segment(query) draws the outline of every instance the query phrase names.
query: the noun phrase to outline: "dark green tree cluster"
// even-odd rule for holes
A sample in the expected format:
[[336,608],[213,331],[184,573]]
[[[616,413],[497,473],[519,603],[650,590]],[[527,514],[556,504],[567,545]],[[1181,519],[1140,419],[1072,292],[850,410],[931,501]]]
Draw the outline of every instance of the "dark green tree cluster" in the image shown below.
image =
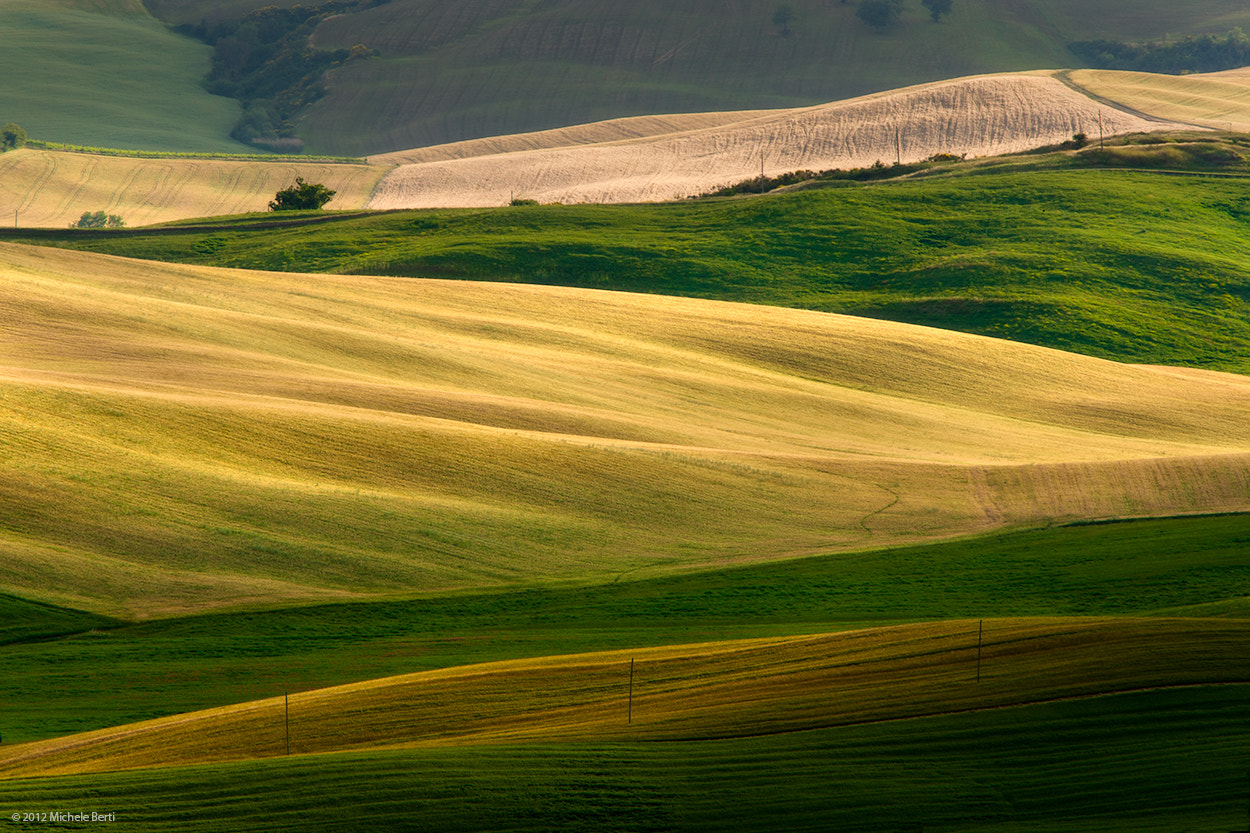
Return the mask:
[[[861,0],[856,11],[856,16],[863,22],[880,32],[897,23],[901,17],[904,6],[903,0]],[[952,0],[921,0],[921,4],[928,11],[933,22],[940,22],[942,17],[950,13],[952,6]]]
[[856,17],[879,32],[884,30],[897,22],[901,16],[903,5],[902,0],[861,0],[856,11]]
[[269,203],[269,211],[320,209],[334,197],[337,192],[329,189],[325,185],[317,183],[306,183],[302,177],[297,177],[294,185],[285,189],[278,191],[274,200]]
[[936,23],[940,21],[942,16],[950,13],[952,6],[952,0],[921,0],[922,5],[929,11],[932,21]]
[[1173,42],[1128,43],[1104,40],[1078,42],[1068,45],[1072,52],[1093,67],[1108,69],[1177,74],[1188,72],[1213,72],[1250,65],[1250,39],[1238,28],[1234,28],[1222,39],[1209,34],[1196,37],[1189,36]]
[[205,86],[210,93],[238,99],[245,110],[231,135],[239,141],[269,145],[282,150],[298,150],[300,146],[294,135],[294,123],[300,111],[326,94],[322,79],[326,71],[349,62],[366,58],[376,53],[361,44],[350,49],[318,50],[309,46],[309,39],[318,24],[327,17],[368,8],[386,0],[328,0],[317,5],[267,6],[253,11],[240,18],[195,26],[185,25],[178,29],[215,47]]
[[15,123],[6,123],[0,130],[0,152],[6,151],[19,148],[25,145],[27,141],[27,135],[24,129]]
[[126,224],[120,215],[107,214],[104,210],[93,212],[85,212],[73,226],[77,228],[92,229],[115,228],[123,228]]

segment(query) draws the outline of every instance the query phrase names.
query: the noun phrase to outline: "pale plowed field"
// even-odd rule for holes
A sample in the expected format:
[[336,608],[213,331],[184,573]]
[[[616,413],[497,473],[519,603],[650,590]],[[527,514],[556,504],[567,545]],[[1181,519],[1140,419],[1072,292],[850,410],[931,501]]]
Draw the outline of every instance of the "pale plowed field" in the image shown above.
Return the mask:
[[1094,518],[1250,509],[1250,379],[1237,375],[1124,365],[1026,345],[888,322],[772,307],[553,287],[219,270],[133,261],[84,253],[0,245],[0,453],[7,474],[0,481],[0,590],[134,617],[207,608],[554,580],[602,581],[706,566],[905,543],[1002,527]]
[[[764,173],[772,175],[800,169],[850,168],[919,160],[938,153],[989,155],[1019,151],[1064,140],[1079,130],[1093,136],[1176,128],[1173,124],[1144,119],[1096,102],[1046,74],[1010,74],[959,79],[807,108],[746,114],[743,119],[719,121],[732,114],[711,114],[683,123],[679,118],[631,126],[647,135],[622,139],[620,122],[483,142],[469,142],[406,155],[388,154],[386,160],[418,159],[431,160],[400,166],[383,179],[367,206],[378,209],[501,205],[515,197],[550,202],[640,202],[683,198]],[[544,146],[567,139],[577,142],[563,147]],[[597,130],[603,139],[590,144]],[[439,159],[456,153],[463,158]]]
[[78,220],[84,212],[102,211],[121,216],[130,227],[190,218],[264,211],[277,191],[292,184],[298,175],[339,192],[326,208],[333,209],[362,208],[386,168],[366,165],[169,158],[154,159],[40,150],[25,148],[0,155],[0,223],[25,227],[64,227]]
[[1242,132],[1250,130],[1250,68],[1241,68],[1222,72],[1177,76],[1151,73],[1102,70],[1075,70],[1068,75],[1071,81],[1094,94],[1159,118],[1218,129]]

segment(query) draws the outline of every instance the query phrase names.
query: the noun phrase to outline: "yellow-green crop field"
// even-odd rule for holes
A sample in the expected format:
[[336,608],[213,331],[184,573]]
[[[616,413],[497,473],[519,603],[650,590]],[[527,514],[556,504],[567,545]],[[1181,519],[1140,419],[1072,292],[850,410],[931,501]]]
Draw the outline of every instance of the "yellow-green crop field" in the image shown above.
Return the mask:
[[9,245],[0,249],[3,390],[0,437],[8,467],[0,582],[22,596],[135,618],[220,607],[401,594],[532,581],[591,582],[869,547],[1081,519],[1242,510],[1250,503],[1250,380],[1234,374],[1126,365],[977,336],[798,310],[552,287],[228,271]]
[[1098,96],[1159,118],[1222,130],[1243,132],[1250,129],[1250,73],[1245,69],[1190,75],[1170,75],[1154,73],[1083,69],[1066,73],[1073,83]]
[[104,211],[120,216],[130,227],[196,217],[265,211],[277,191],[293,184],[297,176],[339,192],[327,206],[331,209],[362,208],[388,167],[361,164],[185,158],[146,158],[24,148],[0,155],[0,218],[7,224],[29,227],[63,227],[74,223],[86,212]]
[[11,747],[0,753],[0,777],[42,776],[404,746],[700,740],[766,735],[1149,689],[1228,683],[1230,669],[1250,648],[1250,634],[1243,622],[1214,619],[1088,619],[953,621],[790,638],[747,640],[470,665],[308,692]]
[[[818,788],[850,738],[918,729],[916,753],[930,761],[898,781],[889,748],[872,743],[859,801],[876,813],[853,829],[895,830],[897,818],[950,818],[949,830],[993,830],[985,820],[1096,819],[1118,830],[1165,804],[1169,823],[1197,808],[1206,831],[1228,822],[1225,764],[1202,764],[1209,791],[1170,781],[1160,755],[1219,762],[1241,749],[1234,734],[1246,643],[1242,518],[1194,519],[1195,554],[1166,526],[1137,539],[1100,524],[1053,537],[977,539],[978,535],[1072,522],[1250,510],[1250,379],[1231,373],[1115,362],[969,334],[804,310],[568,287],[219,269],[0,243],[0,506],[0,625],[11,635],[0,660],[5,696],[18,705],[0,728],[0,811],[110,799],[126,831],[180,824],[194,830],[299,829],[309,816],[274,817],[284,791],[264,786],[294,767],[318,784],[304,798],[330,829],[404,829],[414,799],[473,770],[477,793],[452,799],[432,829],[713,829],[727,817],[715,780],[730,771],[771,798],[745,812],[743,829],[808,828],[865,813]],[[1060,808],[1028,810],[1027,788],[968,770],[995,755],[1040,777]],[[585,761],[561,802],[549,805],[543,772],[566,760]],[[674,815],[667,823],[632,814],[605,828],[599,815],[639,801]],[[611,760],[658,754],[619,783]],[[880,549],[951,539],[948,552]],[[1100,752],[1084,726],[1111,720]],[[798,773],[788,789],[773,783],[776,765]],[[1153,734],[1149,702],[1173,715]],[[694,780],[677,788],[664,782],[677,769]],[[359,815],[342,809],[364,790]],[[954,736],[978,741],[946,752]]]

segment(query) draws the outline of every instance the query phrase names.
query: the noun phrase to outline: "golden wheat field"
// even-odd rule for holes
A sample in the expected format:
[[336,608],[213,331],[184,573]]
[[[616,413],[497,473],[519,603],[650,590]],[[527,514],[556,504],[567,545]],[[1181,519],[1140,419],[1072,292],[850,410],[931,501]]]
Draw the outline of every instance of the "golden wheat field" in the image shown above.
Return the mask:
[[[1175,128],[1175,124],[1145,119],[1093,101],[1046,73],[983,76],[944,81],[807,108],[743,114],[740,120],[728,120],[734,114],[711,114],[687,120],[616,122],[486,142],[471,142],[409,154],[392,154],[379,159],[408,162],[384,176],[368,206],[379,209],[501,205],[518,196],[545,202],[634,202],[681,199],[764,173],[771,175],[802,169],[851,168],[920,160],[936,154],[998,155],[1060,142],[1079,132],[1110,135]],[[628,128],[640,135],[626,139]]]
[[1094,94],[1156,117],[1193,125],[1242,132],[1250,130],[1250,67],[1213,73],[1174,76],[1161,74],[1105,70],[1075,70],[1068,74],[1071,81]]
[[77,221],[84,212],[102,211],[120,216],[131,227],[191,218],[265,211],[277,191],[291,185],[299,175],[309,182],[319,182],[338,192],[327,209],[362,208],[387,168],[360,164],[177,158],[142,158],[25,148],[0,155],[0,222],[27,227],[64,227]]
[[1240,622],[1215,619],[1083,619],[954,620],[798,637],[757,639],[494,662],[402,675],[201,711],[4,748],[0,753],[0,777],[12,778],[227,761],[287,754],[311,754],[385,747],[539,742],[687,740],[769,734],[1160,687],[1224,683],[1227,667],[1250,648],[1250,635]]
[[1246,509],[1250,499],[1250,381],[1243,376],[1119,364],[995,339],[814,312],[687,299],[538,286],[236,271],[161,264],[6,244],[0,247],[0,448],[7,465],[0,492],[9,519],[0,537],[0,587],[23,596],[138,617],[194,610],[545,581],[585,582],[918,541],[991,529],[1090,518]]

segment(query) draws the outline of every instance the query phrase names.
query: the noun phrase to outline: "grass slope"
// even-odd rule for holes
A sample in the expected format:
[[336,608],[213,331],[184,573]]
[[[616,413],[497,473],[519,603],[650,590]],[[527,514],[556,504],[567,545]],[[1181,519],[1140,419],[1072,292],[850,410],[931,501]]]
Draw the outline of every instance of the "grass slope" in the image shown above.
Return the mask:
[[192,831],[412,829],[414,818],[430,830],[586,831],[719,830],[867,831],[890,833],[901,830],[989,833],[1043,829],[1068,833],[1123,831],[1223,833],[1244,824],[1244,725],[1248,716],[1242,686],[1142,693],[758,738],[691,743],[649,742],[417,749],[315,756],[205,766],[0,782],[0,812],[59,806],[118,813],[110,828],[138,831],[172,827]]
[[285,159],[280,161],[179,158],[145,158],[25,148],[0,155],[0,205],[8,209],[8,219],[19,225],[64,227],[77,221],[84,212],[102,210],[121,216],[130,227],[210,215],[265,211],[278,190],[291,186],[297,177],[323,184],[338,193],[328,205],[330,209],[361,209],[387,168],[360,164],[333,164]]
[[100,623],[97,617],[11,600],[10,631],[20,620],[30,634],[80,630],[77,636],[11,645],[0,651],[0,698],[8,705],[0,731],[9,743],[38,740],[252,700],[395,675],[493,661],[719,640],[811,634],[903,622],[1017,616],[1193,615],[1245,616],[1250,595],[1250,573],[1243,556],[1250,533],[1250,514],[1086,525],[980,537],[955,542],[812,558],[648,579],[623,580],[593,587],[529,587],[505,591],[435,594],[419,598],[200,615],[138,623]]
[[[1246,372],[1250,367],[1250,276],[1244,179],[1107,170],[1065,170],[1073,158],[1059,155],[963,163],[950,176],[730,200],[647,206],[552,206],[389,214],[274,227],[271,218],[240,218],[166,229],[113,234],[0,232],[13,239],[163,260],[252,268],[501,280],[704,297],[850,313],[967,331],[1125,361],[1193,366]],[[1189,173],[1215,172],[1247,150],[1237,142],[1188,142],[1091,148],[1078,157],[1079,165],[1187,167]]]
[[215,271],[8,245],[3,248],[5,451],[12,475],[5,481],[4,585],[44,600],[106,612],[151,615],[172,610],[536,581],[603,581],[631,569],[667,570],[908,542],[999,527],[1077,519],[1247,508],[1248,383],[1244,377],[1127,366],[1012,343],[896,324],[767,307],[557,288]]
[[70,0],[1,0],[0,11],[0,76],[8,80],[0,91],[0,120],[20,123],[32,138],[80,145],[173,151],[236,152],[248,150],[227,136],[240,112],[238,102],[208,94],[199,83],[208,67],[208,48],[173,33],[151,17],[139,1],[77,2]]

